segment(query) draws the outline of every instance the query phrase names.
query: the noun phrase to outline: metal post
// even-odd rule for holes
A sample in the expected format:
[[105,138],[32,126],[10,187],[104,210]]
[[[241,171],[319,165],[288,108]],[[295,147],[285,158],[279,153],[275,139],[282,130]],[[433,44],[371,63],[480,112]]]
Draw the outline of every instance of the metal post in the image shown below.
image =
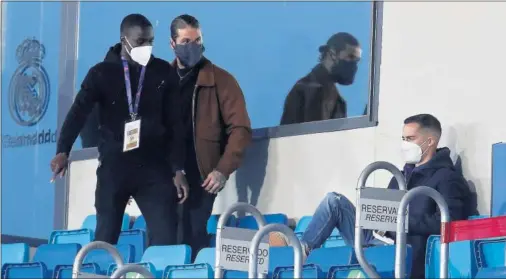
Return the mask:
[[73,264],[72,273],[72,278],[78,278],[80,271],[80,269],[86,255],[91,251],[97,249],[103,249],[110,253],[114,260],[118,268],[121,268],[124,264],[122,257],[114,246],[108,243],[100,241],[94,241],[84,246],[78,253]]
[[[388,162],[378,161],[370,164],[363,170],[359,177],[357,187],[356,204],[358,208],[360,204],[360,197],[361,191],[365,186],[367,179],[372,172],[382,169],[391,172],[397,181],[399,190],[406,190],[406,184],[405,179],[401,171],[394,165]],[[363,235],[362,228],[359,224],[361,216],[361,211],[356,209],[355,237],[354,248],[357,260],[362,268],[368,276],[370,278],[380,278],[380,276],[370,264],[366,261],[363,251]]]
[[[220,217],[218,221],[216,236],[216,246],[215,253],[216,257],[215,262],[215,279],[221,279],[223,276],[223,269],[219,266],[219,262],[221,255],[221,234],[228,220],[232,214],[238,211],[243,211],[252,215],[255,219],[260,229],[266,225],[265,218],[257,208],[250,204],[242,202],[238,202],[229,207]],[[253,278],[257,278],[256,276]]]
[[299,240],[295,234],[292,229],[285,225],[281,224],[269,224],[259,230],[255,235],[251,243],[250,249],[249,272],[248,278],[256,278],[257,271],[258,253],[259,246],[262,239],[271,232],[280,232],[284,234],[288,239],[289,243],[294,249],[294,278],[302,278],[302,268],[303,262],[302,247]]
[[[430,197],[437,203],[441,216],[441,235],[445,235],[445,225],[450,222],[450,218],[448,206],[441,194],[434,189],[426,186],[419,186],[407,192],[405,196],[402,199],[400,203],[397,220],[396,245],[395,272],[395,278],[405,278],[406,244],[406,236],[405,225],[407,208],[412,199],[420,195],[425,195]],[[442,241],[440,251],[440,274],[439,278],[445,279],[448,278],[448,266],[449,244]]]
[[125,275],[130,272],[138,273],[139,274],[143,276],[143,278],[155,278],[155,276],[149,271],[144,267],[136,264],[128,264],[121,267],[120,267],[112,274],[110,278],[120,278],[120,277]]

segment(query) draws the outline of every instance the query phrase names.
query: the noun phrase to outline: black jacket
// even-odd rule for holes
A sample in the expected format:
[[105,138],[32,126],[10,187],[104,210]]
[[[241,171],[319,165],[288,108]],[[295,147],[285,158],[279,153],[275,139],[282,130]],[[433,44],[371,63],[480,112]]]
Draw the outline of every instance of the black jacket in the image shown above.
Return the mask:
[[[101,161],[106,161],[111,159],[126,162],[146,163],[151,162],[167,162],[171,161],[173,169],[182,169],[184,162],[184,141],[182,131],[178,100],[179,84],[175,69],[167,61],[152,57],[147,66],[138,113],[141,119],[141,135],[139,148],[128,152],[123,152],[124,124],[130,119],[126,94],[124,74],[120,55],[121,45],[117,44],[109,50],[105,60],[92,67],[87,74],[62,127],[57,147],[57,153],[69,153],[76,138],[83,127],[88,116],[97,103],[100,112],[99,117],[99,125],[100,135],[98,147]],[[140,66],[130,65],[130,74],[132,93],[134,101],[138,82],[140,70]]]
[[309,74],[302,78],[296,83],[288,94],[285,101],[283,113],[281,118],[280,125],[300,123],[332,119],[347,118],[347,107],[346,102],[339,93],[334,82],[330,77],[328,71],[319,63]]
[[[413,169],[412,173],[406,178],[408,191],[418,186],[428,186],[438,191],[443,197],[447,203],[452,221],[459,220],[464,220],[478,211],[472,207],[472,194],[468,185],[461,173],[456,170],[450,156],[450,150],[447,148],[440,148],[429,162]],[[409,205],[409,226],[407,238],[407,243],[411,245],[413,254],[413,261],[412,278],[424,278],[425,258],[425,251],[427,239],[431,235],[440,234],[441,219],[439,210],[436,203],[430,198],[426,196],[419,196],[413,200]],[[398,185],[396,180],[392,179],[388,187],[391,189],[398,189]],[[406,165],[403,172],[406,173],[406,169],[415,167],[412,165]],[[391,237],[396,237],[392,233]]]

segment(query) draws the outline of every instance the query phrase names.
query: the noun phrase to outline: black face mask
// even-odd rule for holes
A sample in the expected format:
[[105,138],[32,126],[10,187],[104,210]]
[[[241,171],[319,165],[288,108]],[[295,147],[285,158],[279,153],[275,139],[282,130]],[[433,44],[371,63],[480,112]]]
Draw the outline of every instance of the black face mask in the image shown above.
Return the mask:
[[330,74],[334,82],[338,83],[342,85],[351,85],[354,81],[355,75],[358,69],[358,62],[356,61],[352,61],[340,60],[334,64],[331,69]]
[[196,42],[190,42],[192,43],[182,44],[177,44],[174,49],[175,50],[175,54],[179,60],[183,65],[184,66],[190,68],[194,67],[202,58],[202,55],[204,51],[204,48],[202,44],[194,43]]

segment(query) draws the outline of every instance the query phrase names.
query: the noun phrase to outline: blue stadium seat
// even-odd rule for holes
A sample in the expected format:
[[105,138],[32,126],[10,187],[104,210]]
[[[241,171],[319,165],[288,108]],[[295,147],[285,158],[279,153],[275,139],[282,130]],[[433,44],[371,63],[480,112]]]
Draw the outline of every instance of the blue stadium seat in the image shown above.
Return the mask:
[[130,230],[122,231],[120,234],[119,241],[118,239],[118,244],[128,244],[133,246],[134,248],[134,262],[140,262],[147,245],[147,241],[146,232],[143,230],[138,229],[134,230]]
[[356,259],[354,255],[352,247],[345,246],[343,247],[321,248],[313,250],[309,255],[306,261],[307,264],[315,264],[319,266],[326,277],[329,271],[332,266],[340,266],[354,264],[356,263]]
[[[245,216],[238,219],[238,227],[243,228],[249,229],[258,230],[258,225],[254,217],[250,215],[246,216]],[[276,223],[281,224],[288,225],[288,219],[286,215],[284,214],[278,213],[276,214],[265,214],[264,216],[267,224],[271,224]]]
[[147,248],[142,258],[142,263],[150,263],[154,266],[156,273],[153,274],[158,278],[161,278],[165,270],[168,266],[190,264],[191,260],[191,250],[190,246],[186,245],[175,245],[171,246],[152,246]]
[[[326,278],[325,272],[322,272],[322,271],[318,265],[314,264],[305,264],[303,267],[302,274],[302,278],[312,278],[316,279],[321,278]],[[294,278],[294,270],[293,266],[289,266],[291,267],[278,267],[274,269],[273,274],[273,279],[285,279]]]
[[[84,264],[96,264],[98,268],[97,274],[107,275],[109,268],[114,262],[112,257],[106,250],[100,249],[96,249],[89,252],[85,257],[83,261]],[[128,244],[119,244],[114,246],[122,257],[124,263],[134,263],[134,258],[135,250],[133,246]]]
[[163,278],[173,279],[176,278],[214,278],[214,272],[212,267],[208,264],[191,264],[193,265],[188,265],[172,266],[168,267],[165,272]]
[[5,263],[10,263],[14,264],[25,263],[29,261],[29,248],[27,244],[23,243],[14,243],[12,244],[2,244],[1,247],[1,263],[2,267]]
[[[93,231],[95,231],[97,224],[96,215],[90,215],[86,217],[82,224],[81,229],[89,229]],[[130,217],[129,215],[125,213],[123,217],[122,226],[122,230],[128,230],[130,227]]]
[[280,267],[292,266],[294,262],[294,251],[292,247],[288,246],[289,247],[270,247],[269,252],[269,268],[268,270],[270,276],[275,269],[275,268]]
[[[151,273],[156,276],[154,277],[156,278],[160,278],[162,277],[158,276],[155,275],[157,271],[153,264],[149,263],[133,263],[131,264],[143,266],[145,268]],[[117,269],[117,268],[116,264],[112,264],[109,268],[108,273],[107,271],[107,276],[111,276]],[[134,277],[130,277],[127,272],[127,278],[136,278]]]
[[479,270],[476,275],[475,278],[492,279],[499,278],[503,279],[506,278],[506,267],[502,266],[503,267],[484,268]]
[[500,238],[494,238],[478,240],[474,241],[473,246],[474,258],[477,269],[486,268],[500,267],[504,266],[505,260],[505,250],[506,238],[502,237]]
[[72,265],[75,257],[82,245],[77,244],[45,244],[38,247],[33,258],[33,262],[21,264],[11,264],[7,263],[2,267],[3,275],[7,278],[54,278],[53,273],[57,266],[64,265]]
[[145,219],[143,215],[139,215],[135,220],[133,224],[132,229],[140,229],[147,230],[147,225]]
[[[449,244],[449,254],[448,277],[451,278],[472,278],[476,271],[476,265],[474,259],[473,261],[474,256],[471,250],[472,241],[462,241],[458,242],[454,242]],[[433,235],[428,238],[427,242],[425,260],[425,273],[428,278],[438,278],[440,270],[439,268],[440,262],[440,235]]]
[[[354,265],[340,266],[335,266],[330,269],[329,272],[328,278],[330,279],[347,278],[367,278],[367,276],[365,272],[361,267],[359,264],[352,264]],[[376,270],[375,266],[371,265],[372,268]]]
[[79,244],[83,246],[93,241],[94,237],[94,232],[89,229],[81,229],[77,230],[63,230],[53,231],[50,236],[49,243],[52,244],[58,244],[75,243]]
[[[72,266],[66,266],[68,265],[62,266],[60,265],[55,268],[54,273],[54,277],[52,278],[61,279],[71,279],[72,277]],[[100,269],[98,265],[93,263],[89,263],[87,264],[83,264],[81,267],[80,271],[84,273],[96,274],[100,274]]]
[[[211,215],[207,222],[207,230],[208,234],[216,234],[217,227],[218,221],[221,215]],[[226,226],[235,227],[237,223],[237,218],[233,215],[232,214],[227,222]]]
[[239,271],[231,270],[225,270],[223,274],[223,278],[226,279],[247,279],[248,277],[248,272]]
[[177,265],[166,266],[164,273],[163,278],[213,278],[214,274],[215,256],[215,248],[202,248],[198,253],[193,264]]
[[[395,278],[395,245],[386,245],[384,246],[374,246],[364,249],[364,255],[368,262],[372,265],[374,265],[379,275],[383,278]],[[405,278],[409,278],[411,270],[412,262],[412,250],[410,245],[408,244],[406,254],[406,274]]]
[[[186,245],[175,245],[171,246],[151,246],[146,249],[139,264],[144,266],[154,274],[156,278],[162,278],[164,272],[168,266],[172,266],[179,265],[189,264],[191,260],[191,248]],[[109,268],[108,275],[112,274],[116,269],[116,265],[112,264]]]
[[302,233],[304,232],[311,221],[312,220],[312,216],[304,216],[302,217],[301,217],[297,223],[297,224],[294,230],[295,233]]
[[197,264],[205,263],[210,264],[213,268],[214,270],[215,260],[215,248],[202,248],[198,253],[195,259],[194,263]]
[[9,279],[16,279],[39,278],[51,278],[51,276],[47,270],[46,266],[42,263],[38,262],[39,263],[33,263],[13,264],[7,263],[2,266],[2,278]]

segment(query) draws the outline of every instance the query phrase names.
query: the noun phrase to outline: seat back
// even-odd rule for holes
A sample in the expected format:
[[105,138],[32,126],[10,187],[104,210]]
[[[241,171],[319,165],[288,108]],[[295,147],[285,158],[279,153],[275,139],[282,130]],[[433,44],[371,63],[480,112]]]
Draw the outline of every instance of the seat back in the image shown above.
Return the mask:
[[2,267],[5,263],[11,263],[15,264],[20,263],[25,263],[29,261],[29,248],[27,244],[23,243],[14,243],[12,244],[3,244],[0,246],[1,248],[1,263]]
[[75,243],[79,244],[83,246],[91,242],[94,238],[94,234],[92,230],[88,229],[80,229],[78,230],[69,230],[53,231],[50,236],[49,243],[52,244],[58,244]]
[[483,239],[474,241],[473,246],[474,257],[476,265],[478,269],[484,268],[488,268],[499,267],[504,266],[505,260],[505,250],[506,238],[502,237],[501,238],[497,238]]
[[346,246],[344,247],[320,248],[312,251],[309,255],[306,261],[307,264],[313,264],[318,265],[325,274],[327,274],[331,266],[349,265],[356,262],[353,252],[353,248]]
[[[329,279],[348,278],[367,278],[367,276],[365,272],[361,267],[359,264],[352,264],[354,265],[340,266],[335,266],[330,269],[328,277]],[[376,269],[374,265],[371,266],[375,271]]]
[[34,263],[12,264],[7,263],[2,266],[2,278],[15,279],[38,278],[42,279],[50,276],[47,270],[45,265],[41,263]]
[[118,244],[128,244],[133,246],[134,248],[134,262],[140,262],[147,245],[146,244],[147,241],[146,236],[146,232],[143,230],[128,230],[126,231],[122,231],[120,234],[119,241],[118,239]]
[[[83,261],[84,264],[93,263],[97,264],[99,269],[97,273],[106,275],[110,265],[115,263],[115,262],[111,255],[106,250],[100,249],[96,249],[89,252],[85,257]],[[122,257],[124,263],[134,263],[134,247],[129,244],[119,244],[114,246]]]
[[[249,215],[245,216],[238,219],[238,227],[243,228],[249,229],[258,230],[258,225],[255,218],[253,216]],[[272,224],[274,223],[288,225],[288,218],[285,214],[277,213],[275,214],[265,214],[264,217],[266,221],[267,224]]]
[[[217,227],[219,219],[221,215],[211,215],[207,222],[207,230],[208,234],[216,234]],[[228,220],[226,224],[226,226],[235,227],[237,224],[237,218],[234,216],[236,215],[231,215]]]
[[143,215],[139,215],[135,220],[133,224],[132,229],[140,229],[147,230],[147,225],[145,219]]
[[497,278],[497,279],[501,278],[502,279],[506,278],[506,266],[500,267],[484,268],[479,270],[474,278],[487,279],[493,279]]
[[191,264],[193,265],[172,266],[168,268],[164,274],[163,278],[173,279],[174,278],[214,278],[214,274],[213,269],[210,264]]
[[38,247],[33,258],[33,262],[41,262],[45,264],[48,271],[51,275],[57,265],[72,265],[77,254],[81,247],[81,245],[77,244],[45,244]]
[[[96,215],[90,215],[86,217],[81,227],[83,229],[89,229],[94,231],[96,230],[97,222]],[[129,215],[125,213],[123,217],[122,225],[121,229],[124,230],[128,230],[130,227],[130,217]]]
[[[449,244],[449,255],[448,270],[449,278],[472,278],[476,271],[476,265],[473,260],[474,256],[471,250],[472,241],[460,241],[458,242],[453,242]],[[440,268],[440,235],[433,235],[428,238],[426,247],[425,266],[425,273],[428,278],[439,278]]]
[[215,248],[202,248],[198,253],[194,261],[195,264],[201,264],[206,263],[210,265],[214,268],[215,262],[215,252],[216,254]]
[[269,252],[269,264],[268,273],[272,273],[276,267],[292,266],[294,263],[294,252],[293,247],[289,246],[285,247],[270,247]]
[[[302,273],[302,278],[312,278],[316,279],[321,278],[326,278],[326,277],[325,273],[321,270],[319,266],[315,264],[307,264],[303,266]],[[289,267],[278,267],[274,269],[273,274],[273,279],[284,279],[295,278],[293,265]]]
[[[395,253],[396,245],[385,245],[383,246],[374,246],[364,249],[364,256],[371,265],[374,265],[379,275],[383,278],[395,278]],[[412,250],[410,245],[407,245],[406,258],[406,278],[410,278],[409,277],[411,271],[412,261]]]
[[151,246],[146,249],[142,257],[142,262],[151,263],[155,268],[159,272],[163,272],[167,266],[174,265],[178,265],[189,264],[191,261],[191,250],[190,246],[186,245],[172,245],[170,246]]

